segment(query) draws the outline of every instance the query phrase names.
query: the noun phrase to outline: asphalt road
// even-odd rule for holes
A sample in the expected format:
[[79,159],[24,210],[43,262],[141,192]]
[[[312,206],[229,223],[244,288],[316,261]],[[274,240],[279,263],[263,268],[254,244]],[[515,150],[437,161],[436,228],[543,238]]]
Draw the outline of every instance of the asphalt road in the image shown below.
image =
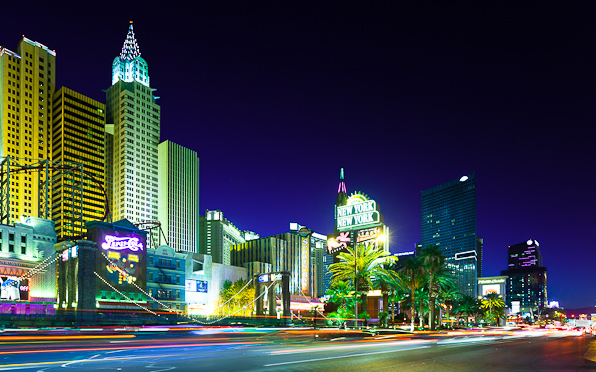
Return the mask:
[[19,334],[0,334],[0,370],[63,371],[141,371],[150,372],[173,371],[371,371],[596,371],[595,341],[592,336],[561,332],[471,333],[455,334],[384,335],[372,337],[364,337],[351,334],[324,333],[304,330],[261,333],[248,331],[179,331],[91,332],[67,332]]

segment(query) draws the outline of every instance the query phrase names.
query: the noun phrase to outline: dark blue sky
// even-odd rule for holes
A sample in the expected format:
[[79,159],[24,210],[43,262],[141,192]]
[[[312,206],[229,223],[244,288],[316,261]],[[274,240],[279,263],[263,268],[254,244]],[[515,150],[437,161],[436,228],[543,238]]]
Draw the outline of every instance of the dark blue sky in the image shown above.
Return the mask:
[[264,236],[288,231],[289,222],[298,222],[324,234],[333,230],[333,210],[340,167],[345,168],[348,191],[362,191],[377,201],[391,231],[391,248],[393,252],[411,250],[420,239],[420,191],[475,171],[477,184],[478,235],[484,239],[484,276],[498,275],[507,266],[507,246],[532,238],[540,241],[544,264],[548,269],[548,297],[568,308],[594,306],[596,297],[593,232],[596,221],[593,127],[594,123],[595,51],[594,8],[588,3],[474,1],[432,2],[428,1],[380,2],[189,2],[185,5],[134,1],[86,5],[76,2],[57,8],[45,0],[23,13],[14,1],[3,5],[0,44],[14,49],[22,34],[57,51],[57,83],[105,102],[103,90],[111,85],[111,61],[120,52],[130,20],[134,21],[136,36],[162,109],[161,137],[197,151],[201,159],[201,209],[219,209],[241,229],[253,230]]

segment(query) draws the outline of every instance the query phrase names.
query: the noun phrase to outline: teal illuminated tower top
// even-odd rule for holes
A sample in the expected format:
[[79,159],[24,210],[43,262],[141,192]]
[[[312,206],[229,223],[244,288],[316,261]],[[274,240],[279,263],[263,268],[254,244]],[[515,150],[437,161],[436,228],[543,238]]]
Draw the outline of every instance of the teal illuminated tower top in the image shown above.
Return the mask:
[[137,81],[145,86],[149,87],[149,82],[148,65],[142,57],[134,34],[132,21],[131,20],[127,35],[123,45],[121,53],[113,60],[112,67],[112,86],[120,80],[127,82]]

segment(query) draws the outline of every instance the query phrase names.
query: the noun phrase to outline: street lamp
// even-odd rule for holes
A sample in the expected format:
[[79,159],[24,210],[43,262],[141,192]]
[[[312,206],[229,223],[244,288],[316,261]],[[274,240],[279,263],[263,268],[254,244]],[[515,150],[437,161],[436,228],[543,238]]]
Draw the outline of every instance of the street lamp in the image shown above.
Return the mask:
[[354,304],[355,310],[354,308],[355,316],[355,329],[357,328],[358,324],[358,316],[357,312],[358,308],[358,302],[356,301],[357,297],[357,247],[358,249],[357,244],[354,244],[354,254],[355,268],[354,287],[355,291],[354,292],[354,297],[355,301]]

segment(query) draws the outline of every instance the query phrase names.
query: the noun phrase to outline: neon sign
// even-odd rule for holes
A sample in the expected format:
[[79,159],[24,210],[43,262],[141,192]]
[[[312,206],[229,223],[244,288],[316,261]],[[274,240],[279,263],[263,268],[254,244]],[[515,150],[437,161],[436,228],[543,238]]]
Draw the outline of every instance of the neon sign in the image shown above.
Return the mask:
[[309,294],[309,254],[309,235],[301,237],[302,265],[302,291],[305,295]]
[[358,233],[357,238],[357,242],[362,242],[364,241],[376,239],[381,234],[381,230],[380,227],[376,227],[376,228],[361,230]]
[[124,250],[128,249],[132,251],[136,251],[143,250],[143,246],[138,238],[132,237],[118,237],[110,235],[105,235],[105,241],[102,245],[102,249],[107,250]]
[[104,242],[101,246],[103,250],[106,250],[106,256],[109,262],[105,265],[106,275],[111,281],[120,285],[129,285],[137,282],[140,271],[139,266],[141,259],[138,253],[131,252],[139,252],[144,250],[141,240],[137,237],[119,237],[111,235],[105,235]]
[[377,223],[380,221],[380,217],[379,213],[376,209],[376,202],[373,200],[365,200],[337,208],[337,225],[338,229],[351,229],[356,227],[373,223]]
[[351,242],[351,238],[349,236],[349,232],[342,232],[335,238],[330,238],[327,243],[327,246],[329,254],[331,254],[343,249],[347,248],[347,244]]

